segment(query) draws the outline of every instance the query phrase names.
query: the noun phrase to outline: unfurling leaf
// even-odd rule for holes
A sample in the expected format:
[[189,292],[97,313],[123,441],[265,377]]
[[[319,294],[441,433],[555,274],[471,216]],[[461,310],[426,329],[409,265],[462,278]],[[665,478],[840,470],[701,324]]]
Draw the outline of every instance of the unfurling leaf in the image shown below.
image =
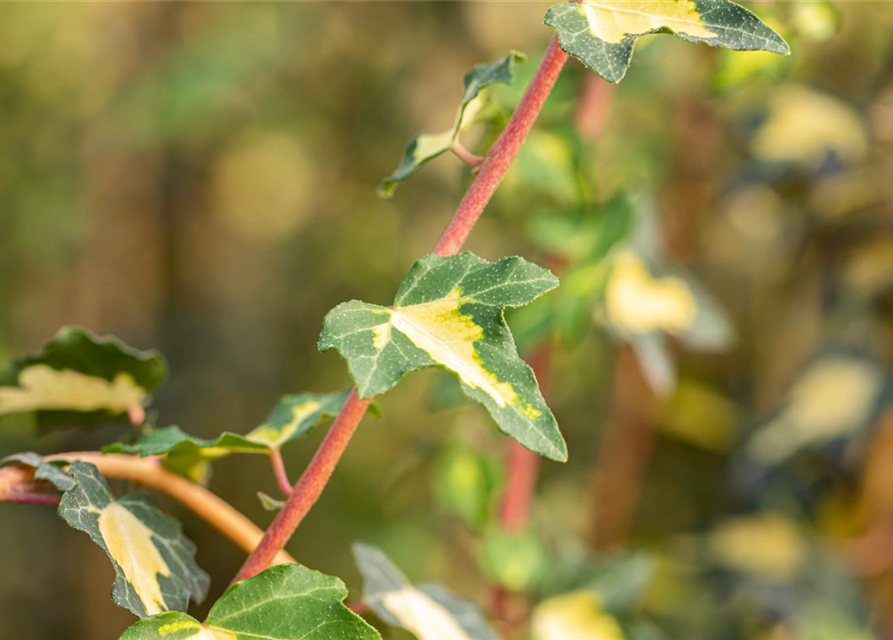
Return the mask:
[[51,341],[45,345],[41,353],[14,360],[0,372],[0,415],[35,412],[40,427],[69,425],[90,426],[125,415],[130,411],[144,407],[165,380],[167,368],[162,356],[157,351],[141,351],[130,348],[113,337],[98,337],[83,328],[62,328]]
[[352,547],[357,566],[364,579],[363,601],[367,603],[384,622],[403,628],[414,634],[418,640],[496,640],[497,636],[477,606],[458,597],[448,590],[438,585],[426,585],[414,586],[380,549],[370,545],[358,543]]
[[119,499],[114,498],[104,478],[93,464],[76,461],[69,466],[69,473],[76,484],[63,495],[58,511],[61,518],[73,528],[87,533],[95,543],[103,549],[112,561],[117,576],[111,591],[115,603],[141,617],[172,610],[185,610],[190,599],[200,602],[206,594],[210,579],[194,562],[195,546],[183,536],[180,523],[158,510],[151,498],[142,494],[129,494]]
[[786,55],[791,51],[784,39],[765,24],[753,13],[729,0],[584,0],[579,3],[559,3],[550,7],[543,22],[556,29],[561,48],[607,80],[616,83],[623,79],[630,64],[635,43],[640,36],[657,33],[671,33],[684,40],[743,51],[762,50]]
[[271,568],[250,579],[236,583],[212,606],[204,623],[186,614],[177,612],[162,613],[139,621],[126,630],[119,640],[382,640],[376,630],[342,604],[348,593],[342,581],[298,565],[280,565]]
[[428,256],[415,263],[400,286],[392,308],[354,300],[337,306],[326,315],[319,342],[320,350],[337,349],[346,360],[360,397],[367,398],[391,389],[408,372],[434,366],[444,367],[458,377],[467,396],[485,406],[502,431],[533,451],[555,460],[566,461],[567,451],[553,414],[540,393],[534,373],[518,355],[512,336],[503,316],[504,308],[523,306],[557,286],[558,281],[549,271],[516,257],[504,258],[494,264],[468,253],[450,257]]
[[198,438],[185,433],[176,425],[148,432],[133,444],[115,443],[104,448],[103,453],[119,453],[138,454],[142,456],[157,455],[166,455],[166,464],[174,470],[198,482],[205,482],[208,474],[208,463],[233,453],[258,453],[265,454],[274,449],[279,449],[287,443],[304,437],[323,421],[336,415],[346,400],[349,390],[326,394],[304,393],[283,397],[261,425],[244,435],[226,431],[213,439]]
[[514,80],[514,63],[526,59],[522,53],[512,52],[493,64],[475,66],[465,74],[463,95],[453,127],[445,132],[434,134],[421,134],[414,138],[407,147],[401,164],[392,174],[383,180],[378,189],[379,195],[386,197],[392,196],[397,184],[411,177],[422,164],[448,151],[461,133],[477,123],[485,120],[486,105],[479,96],[481,90],[496,83],[511,84]]

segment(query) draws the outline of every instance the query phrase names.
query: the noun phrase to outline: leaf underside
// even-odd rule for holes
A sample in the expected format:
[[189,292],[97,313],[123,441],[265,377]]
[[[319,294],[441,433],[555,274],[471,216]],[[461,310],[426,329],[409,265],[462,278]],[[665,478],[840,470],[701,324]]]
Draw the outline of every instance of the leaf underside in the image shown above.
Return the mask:
[[554,417],[541,394],[533,371],[518,355],[512,335],[503,317],[504,308],[525,305],[557,286],[558,281],[549,271],[514,256],[491,263],[469,253],[448,257],[428,256],[415,263],[400,286],[392,308],[353,300],[337,306],[325,316],[319,342],[320,350],[336,349],[346,359],[360,397],[367,398],[388,391],[408,372],[437,365],[457,375],[466,396],[484,405],[502,431],[533,451],[555,460],[566,461],[567,449]]
[[209,578],[194,562],[195,545],[183,535],[180,523],[161,512],[150,497],[144,494],[128,494],[116,500],[102,475],[94,465],[77,461],[70,464],[69,473],[76,485],[64,493],[58,511],[60,517],[73,528],[85,532],[112,560],[116,575],[111,597],[115,603],[141,617],[171,610],[185,610],[190,599],[200,602],[207,593]]
[[212,606],[204,624],[184,613],[174,612],[164,613],[140,620],[125,631],[120,640],[382,640],[376,630],[342,604],[348,593],[342,581],[298,565],[280,565],[271,568],[250,579],[236,583]]
[[615,83],[622,81],[630,65],[636,40],[643,35],[659,33],[670,33],[684,40],[741,51],[761,50],[781,54],[791,53],[789,47],[782,37],[770,28],[749,10],[729,0],[585,0],[580,3],[561,3],[550,6],[545,16],[544,23],[556,29],[561,47],[566,53],[577,58],[606,80]]

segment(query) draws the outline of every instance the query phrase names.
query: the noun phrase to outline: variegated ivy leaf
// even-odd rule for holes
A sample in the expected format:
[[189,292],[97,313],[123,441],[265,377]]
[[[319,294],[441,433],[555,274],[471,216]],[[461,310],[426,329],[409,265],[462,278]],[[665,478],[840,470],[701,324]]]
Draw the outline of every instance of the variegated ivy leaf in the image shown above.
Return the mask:
[[60,330],[54,338],[45,345],[41,353],[14,360],[0,372],[0,415],[35,412],[39,426],[46,427],[68,425],[87,426],[125,415],[135,409],[141,411],[165,380],[167,369],[165,361],[157,351],[141,351],[128,347],[114,337],[99,337],[82,328],[67,327]]
[[458,597],[448,590],[438,585],[427,585],[413,586],[403,574],[380,549],[370,545],[358,543],[352,547],[357,566],[364,579],[363,601],[367,603],[384,622],[403,628],[415,635],[418,640],[494,640],[498,637],[477,606]]
[[150,497],[144,494],[128,494],[116,500],[102,475],[94,465],[75,460],[69,467],[69,473],[76,484],[63,495],[58,511],[61,518],[73,528],[87,533],[95,543],[103,549],[112,561],[116,575],[111,594],[115,603],[141,617],[171,610],[185,610],[190,599],[200,602],[207,593],[209,578],[194,562],[195,547],[182,533],[181,526],[177,521],[159,511]]
[[473,125],[487,119],[487,104],[480,95],[481,90],[496,83],[511,84],[514,80],[514,62],[526,59],[522,53],[512,52],[493,64],[475,66],[465,74],[463,95],[453,127],[445,132],[434,134],[421,134],[412,140],[406,149],[403,160],[398,168],[379,185],[378,194],[384,197],[392,196],[397,184],[411,177],[421,165],[450,150],[459,135]]
[[34,480],[43,480],[49,482],[62,492],[72,488],[76,482],[61,468],[69,464],[63,460],[54,460],[48,463],[41,455],[31,452],[24,452],[5,457],[0,461],[0,465],[7,464],[13,462],[34,468]]
[[337,415],[350,392],[346,390],[327,394],[303,393],[283,397],[261,425],[244,435],[226,431],[212,439],[197,438],[186,433],[176,425],[148,432],[133,444],[117,443],[105,447],[102,452],[137,454],[142,456],[166,455],[166,463],[174,470],[198,482],[206,482],[209,471],[208,463],[233,453],[258,453],[265,454],[274,449],[279,449],[287,443],[304,437],[324,420]]
[[428,256],[415,263],[400,286],[392,308],[354,300],[337,306],[326,315],[319,341],[320,350],[336,348],[346,360],[360,396],[366,398],[388,391],[408,372],[434,366],[444,367],[458,377],[467,396],[485,406],[501,430],[531,450],[555,460],[564,461],[567,456],[566,446],[553,415],[540,393],[534,373],[518,355],[511,333],[503,317],[503,308],[522,306],[557,286],[558,281],[549,271],[515,256],[490,263],[470,253],[450,257]]
[[787,55],[791,52],[785,40],[765,24],[753,13],[729,0],[584,0],[578,3],[559,3],[550,7],[543,22],[556,29],[561,48],[607,80],[616,83],[623,79],[630,64],[635,43],[640,36],[657,33],[671,33],[684,40],[737,50],[762,50]]
[[280,565],[271,568],[250,579],[236,583],[212,606],[204,623],[184,613],[169,612],[142,619],[126,630],[119,640],[382,640],[377,631],[341,603],[349,593],[340,579],[316,572],[300,565]]

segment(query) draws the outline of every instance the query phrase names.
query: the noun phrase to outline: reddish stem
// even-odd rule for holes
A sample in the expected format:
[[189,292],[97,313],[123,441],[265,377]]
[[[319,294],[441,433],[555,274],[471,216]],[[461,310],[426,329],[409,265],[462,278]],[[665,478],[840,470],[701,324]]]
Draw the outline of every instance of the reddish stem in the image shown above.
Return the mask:
[[292,489],[292,485],[289,480],[280,449],[276,448],[270,450],[269,455],[275,477],[279,488],[283,495],[287,497],[291,494]]
[[476,178],[469,188],[448,225],[435,246],[434,253],[441,256],[453,255],[459,251],[506,173],[535,121],[555,83],[568,57],[559,47],[557,39],[553,37],[549,44],[542,61],[525,94],[506,127],[481,164]]
[[9,503],[47,505],[55,506],[59,505],[61,498],[58,494],[54,494],[33,492],[17,492],[8,496],[4,501]]
[[[476,177],[435,247],[434,253],[441,256],[455,255],[462,246],[504,176],[540,111],[568,57],[558,46],[557,39],[553,37],[541,63],[525,94],[506,127],[485,158]],[[294,487],[286,503],[269,527],[260,543],[244,563],[234,581],[247,579],[266,569],[284,546],[321,494],[372,399],[361,400],[354,389],[310,463]]]
[[484,158],[473,153],[469,150],[457,140],[455,140],[450,148],[453,153],[464,162],[472,166],[476,167],[483,163]]

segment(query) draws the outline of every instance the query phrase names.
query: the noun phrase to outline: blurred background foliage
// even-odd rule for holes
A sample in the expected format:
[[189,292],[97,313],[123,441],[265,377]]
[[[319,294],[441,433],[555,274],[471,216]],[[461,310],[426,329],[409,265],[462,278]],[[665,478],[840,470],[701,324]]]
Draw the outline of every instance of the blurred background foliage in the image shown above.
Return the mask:
[[[627,80],[613,92],[571,61],[533,134],[467,246],[488,260],[514,254],[567,268],[569,283],[590,292],[599,285],[573,271],[578,219],[605,214],[622,195],[647,223],[647,264],[686,273],[720,310],[729,334],[705,351],[669,329],[659,343],[638,341],[611,324],[611,310],[584,308],[584,322],[560,325],[548,394],[572,453],[566,465],[543,463],[531,530],[513,538],[491,526],[504,472],[503,439],[477,404],[443,409],[443,373],[420,372],[380,400],[383,418],[366,420],[324,495],[288,547],[300,561],[360,588],[349,545],[359,539],[382,546],[412,580],[438,581],[487,606],[486,581],[495,579],[540,601],[531,626],[538,640],[561,640],[559,621],[574,618],[606,639],[851,640],[893,637],[893,423],[888,388],[893,342],[893,8],[881,2],[764,2],[751,5],[792,43],[792,57],[720,51],[660,37],[643,38]],[[390,200],[377,199],[374,187],[397,165],[407,140],[417,131],[445,129],[453,119],[465,69],[518,49],[530,55],[515,84],[492,92],[508,110],[515,105],[551,33],[540,23],[547,4],[528,2],[422,3],[249,3],[3,4],[0,25],[0,357],[34,351],[63,324],[80,324],[166,353],[172,379],[158,398],[159,425],[176,424],[201,437],[253,428],[284,393],[336,390],[349,384],[344,362],[315,348],[322,317],[333,305],[353,297],[386,304],[411,263],[430,249],[471,176],[454,157],[428,164]],[[113,638],[132,618],[107,598],[113,571],[99,550],[43,507],[5,506],[0,512],[0,640]],[[255,492],[276,493],[266,459],[235,455],[217,463],[209,486],[262,525],[270,520]],[[94,449],[125,432],[116,426],[90,433],[56,432],[39,439],[26,419],[0,422],[0,453]],[[161,499],[199,546],[197,561],[214,577],[209,603],[219,596],[243,559],[241,552],[178,505]],[[285,453],[296,478],[323,430]],[[519,336],[538,335],[535,315],[518,316]]]

